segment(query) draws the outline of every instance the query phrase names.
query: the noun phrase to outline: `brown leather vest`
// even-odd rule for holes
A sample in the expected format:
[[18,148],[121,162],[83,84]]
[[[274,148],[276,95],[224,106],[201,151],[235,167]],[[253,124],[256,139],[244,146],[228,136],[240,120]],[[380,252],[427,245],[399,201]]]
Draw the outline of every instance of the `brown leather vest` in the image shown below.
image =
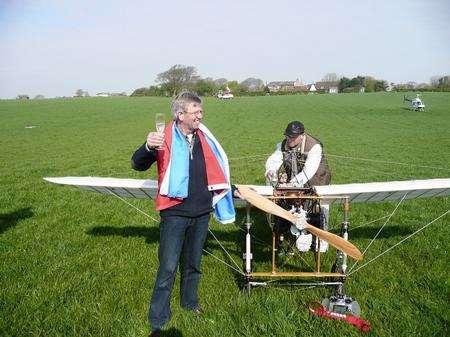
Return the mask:
[[324,154],[324,150],[321,142],[305,132],[306,137],[303,152],[302,151],[302,142],[295,147],[296,148],[289,149],[286,144],[286,138],[281,145],[281,149],[283,156],[283,164],[279,170],[279,174],[285,172],[289,181],[299,173],[302,171],[310,150],[314,145],[319,144],[322,146],[322,157],[317,171],[312,177],[308,177],[308,181],[304,186],[309,186],[326,185],[330,184],[331,178],[331,173]]

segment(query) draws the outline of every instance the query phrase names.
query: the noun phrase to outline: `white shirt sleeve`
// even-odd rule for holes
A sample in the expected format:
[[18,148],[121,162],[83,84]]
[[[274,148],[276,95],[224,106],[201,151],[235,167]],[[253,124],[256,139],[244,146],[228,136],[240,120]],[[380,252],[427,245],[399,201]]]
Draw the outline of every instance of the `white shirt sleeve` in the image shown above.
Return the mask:
[[294,177],[291,181],[295,185],[303,187],[316,173],[319,167],[321,161],[322,153],[322,148],[320,144],[316,144],[311,148],[309,152],[302,171]]
[[283,155],[281,149],[281,143],[277,143],[276,149],[272,154],[267,160],[265,166],[265,174],[266,176],[269,171],[273,171],[277,172],[281,166],[283,162]]

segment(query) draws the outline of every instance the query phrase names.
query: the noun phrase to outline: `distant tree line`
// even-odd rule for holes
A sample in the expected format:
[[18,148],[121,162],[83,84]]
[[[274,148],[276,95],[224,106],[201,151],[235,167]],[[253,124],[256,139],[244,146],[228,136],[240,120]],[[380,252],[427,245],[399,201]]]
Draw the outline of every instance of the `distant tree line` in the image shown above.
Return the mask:
[[89,95],[88,91],[84,91],[83,89],[77,89],[75,93],[74,97],[89,97]]
[[388,83],[383,80],[377,80],[370,76],[358,76],[351,79],[344,77],[341,78],[339,82],[339,92],[347,93],[350,92],[360,92],[361,89],[364,88],[364,92],[372,92],[385,91],[388,87]]
[[[234,80],[228,80],[224,78],[213,79],[209,77],[205,78],[201,78],[198,74],[196,68],[192,66],[174,65],[168,70],[157,75],[156,79],[157,85],[135,89],[130,96],[172,96],[183,89],[190,89],[202,96],[213,96],[226,91],[230,90],[234,96],[253,96],[270,94],[271,95],[286,95],[298,93],[290,91],[271,91],[268,86],[264,84],[263,80],[251,77],[241,82]],[[340,93],[365,92],[394,91],[450,91],[450,75],[431,76],[430,83],[417,83],[412,81],[404,83],[388,83],[387,81],[376,79],[370,76],[358,76],[351,78],[340,76],[335,73],[326,73],[320,82],[316,82],[317,92],[322,92],[318,86],[325,87],[335,87]],[[75,93],[74,97],[89,97],[89,92],[79,88]],[[126,96],[125,92],[120,93],[100,93],[96,96]],[[16,99],[30,99],[29,95],[25,94],[19,94]],[[34,99],[43,99],[44,95],[36,95]]]
[[183,89],[190,89],[202,96],[211,96],[215,95],[219,92],[223,92],[229,89],[235,96],[248,95],[263,95],[266,93],[264,83],[261,79],[253,78],[248,78],[240,83],[234,79],[230,81],[224,78],[215,79],[207,77],[203,79],[198,75],[195,67],[180,65],[175,65],[168,70],[157,75],[156,82],[160,84],[147,87],[137,88],[130,96],[172,96]]
[[[261,79],[255,78],[248,78],[241,82],[234,80],[228,80],[224,78],[215,79],[211,78],[201,78],[198,74],[196,68],[192,66],[178,65],[173,66],[168,70],[158,74],[155,80],[157,84],[149,87],[144,87],[134,90],[131,96],[172,96],[183,89],[190,89],[202,96],[213,96],[220,92],[223,92],[229,89],[235,96],[264,95],[270,92],[271,95],[277,95],[292,94],[292,92],[281,91],[275,92],[271,92]],[[390,87],[386,81],[382,80],[378,80],[369,76],[357,76],[353,78],[349,78],[340,76],[335,73],[327,73],[322,79],[322,83],[335,83],[341,93],[360,92],[362,87],[365,92],[372,92],[385,91]]]
[[422,92],[427,91],[431,91],[450,92],[450,75],[442,75],[440,76],[434,76],[430,78],[430,83],[419,83],[411,81],[406,83],[396,84],[394,86],[395,91],[420,91]]

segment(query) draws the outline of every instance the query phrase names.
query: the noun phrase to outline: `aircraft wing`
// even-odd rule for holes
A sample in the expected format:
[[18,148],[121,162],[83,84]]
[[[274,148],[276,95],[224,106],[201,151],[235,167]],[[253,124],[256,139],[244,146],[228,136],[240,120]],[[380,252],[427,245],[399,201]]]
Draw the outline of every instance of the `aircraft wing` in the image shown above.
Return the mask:
[[[376,202],[398,200],[402,199],[406,195],[405,199],[409,199],[431,197],[441,197],[450,195],[450,178],[435,179],[400,181],[346,184],[341,184],[322,186],[316,186],[316,190],[319,196],[328,198],[323,202],[331,204],[344,202],[342,197],[348,196],[350,203],[361,202]],[[58,184],[76,186],[85,190],[106,194],[115,194],[122,197],[144,199],[155,199],[158,185],[156,180],[131,179],[115,178],[93,177],[56,177],[50,178],[48,177],[44,180]],[[256,185],[247,185],[259,194],[265,196],[273,196],[273,190],[272,186]],[[235,205],[241,205],[245,203],[243,200],[235,199]]]
[[450,178],[432,179],[421,180],[399,181],[381,182],[365,183],[347,184],[320,186],[316,186],[316,190],[319,196],[331,198],[326,201],[330,204],[337,203],[342,203],[344,199],[336,198],[332,198],[334,196],[339,197],[348,196],[350,203],[363,202],[377,202],[397,200],[401,200],[402,198],[409,199],[433,197],[441,197],[450,195]]
[[144,199],[155,199],[156,197],[158,184],[156,180],[131,179],[96,177],[47,177],[43,180],[57,184],[76,186],[84,190],[105,194],[115,194],[121,197]]
[[[338,184],[315,187],[316,191],[319,196],[324,197],[323,203],[328,204],[340,204],[344,201],[343,197],[349,197],[349,202],[352,203],[392,201],[396,200],[435,197],[442,197],[450,195],[450,178],[444,178],[442,179],[434,179],[401,181],[379,182],[366,183],[344,184]],[[261,195],[266,196],[273,196],[273,190],[272,186],[248,185]],[[235,204],[240,205],[245,203],[235,200]]]

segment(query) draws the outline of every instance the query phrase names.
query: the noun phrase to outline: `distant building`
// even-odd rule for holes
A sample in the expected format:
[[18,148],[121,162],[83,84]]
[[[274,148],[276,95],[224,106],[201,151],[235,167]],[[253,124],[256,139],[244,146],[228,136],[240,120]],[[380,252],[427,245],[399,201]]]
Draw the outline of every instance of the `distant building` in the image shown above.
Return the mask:
[[315,85],[317,91],[323,93],[331,93],[336,94],[338,93],[339,83],[340,82],[325,82],[321,81],[323,82],[316,82]]
[[276,92],[280,91],[285,82],[286,83],[288,82],[274,81],[267,84],[267,89],[268,87],[269,92]]
[[309,93],[316,93],[317,91],[315,84],[311,84],[307,85]]
[[268,88],[270,92],[281,92],[279,91],[292,93],[299,92],[308,92],[309,90],[308,86],[304,85],[297,77],[296,81],[274,81],[267,84],[267,88]]
[[101,92],[96,94],[96,97],[110,97],[115,96],[113,97],[122,96],[120,97],[124,96],[126,96],[128,95],[124,92],[118,93],[102,92]]
[[118,96],[122,97],[127,96],[126,92],[121,92],[119,93],[110,93],[110,96]]

